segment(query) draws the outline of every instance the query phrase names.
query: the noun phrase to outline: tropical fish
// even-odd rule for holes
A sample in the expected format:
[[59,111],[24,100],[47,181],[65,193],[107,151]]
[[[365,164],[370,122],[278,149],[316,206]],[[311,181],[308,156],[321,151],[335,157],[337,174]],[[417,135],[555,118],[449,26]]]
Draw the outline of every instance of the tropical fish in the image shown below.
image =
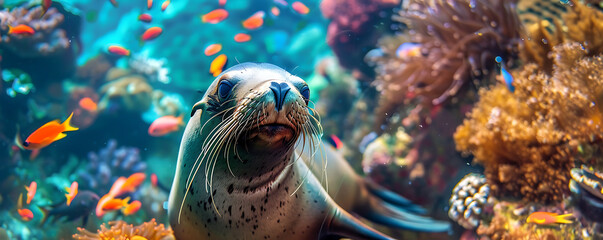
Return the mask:
[[119,210],[125,206],[126,206],[128,202],[130,199],[130,197],[126,197],[125,199],[112,198],[104,203],[101,208],[106,211],[112,211]]
[[128,56],[130,55],[130,51],[123,47],[115,45],[112,45],[108,47],[108,51],[109,53],[121,56]]
[[234,36],[234,40],[237,42],[246,42],[251,40],[251,36],[247,34],[243,33],[239,33]]
[[343,145],[342,141],[335,135],[333,134],[329,136],[328,141],[335,149],[341,149]]
[[148,130],[149,135],[156,137],[163,136],[167,134],[178,130],[180,126],[184,125],[182,116],[177,117],[171,116],[162,116],[153,121]]
[[18,26],[13,27],[9,25],[9,29],[8,34],[19,35],[33,35],[35,32],[35,30],[29,26],[22,24],[16,25]]
[[204,53],[206,56],[210,56],[215,54],[222,50],[222,45],[220,44],[211,44],[205,48]]
[[211,62],[209,73],[214,77],[218,76],[222,71],[227,62],[227,56],[224,54],[222,54],[218,56]]
[[153,187],[157,187],[158,185],[158,179],[156,174],[154,173],[152,173],[150,179],[151,179],[151,183]]
[[80,107],[90,112],[93,112],[97,110],[97,103],[94,102],[91,98],[87,97],[80,99],[79,104]]
[[88,217],[97,204],[99,200],[99,196],[93,192],[84,190],[78,193],[72,200],[70,205],[67,205],[63,202],[58,203],[48,209],[44,208],[40,209],[45,213],[42,222],[42,224],[46,222],[46,220],[53,216],[53,221],[56,221],[58,219],[66,219],[66,221],[72,221],[82,217],[82,226],[86,225]]
[[97,216],[98,217],[102,217],[106,212],[104,208],[106,204],[114,198],[114,197],[109,194],[107,194],[102,197],[101,197],[96,206],[95,213]]
[[256,29],[262,26],[264,22],[265,11],[258,11],[248,18],[246,20],[242,21],[242,26],[247,29],[250,30]]
[[399,58],[404,58],[420,56],[421,54],[421,44],[418,43],[406,42],[404,43],[403,43],[397,48],[396,52],[396,56]]
[[34,181],[32,181],[29,186],[25,186],[26,191],[27,189],[27,198],[26,203],[29,204],[30,204],[32,200],[36,193],[37,187],[37,183]]
[[305,15],[309,13],[310,11],[310,9],[304,4],[298,1],[292,3],[291,8],[296,12],[300,14]]
[[69,206],[77,194],[78,192],[78,184],[76,181],[72,182],[72,183],[70,188],[66,187],[65,188],[66,192],[67,190],[67,194],[65,194],[66,198],[66,202],[67,206]]
[[274,6],[271,8],[271,12],[273,16],[278,16],[280,15],[280,11],[278,7]]
[[32,220],[34,216],[32,211],[28,209],[17,209],[18,213],[21,217],[23,221],[28,221]]
[[147,7],[149,11],[151,9],[153,4],[153,0],[147,0]]
[[161,8],[162,12],[163,10],[164,12],[169,5],[171,1],[169,0],[167,0],[163,2]]
[[208,23],[215,24],[220,22],[227,18],[229,14],[225,9],[216,9],[214,10],[201,16],[201,19],[203,23]]
[[[122,187],[122,188],[121,192],[125,193],[126,192],[134,192],[138,186],[139,186],[143,183],[146,178],[146,174],[144,173],[134,173],[127,178]],[[115,195],[118,196],[122,194],[120,194]]]
[[141,206],[141,202],[137,200],[136,200],[131,203],[127,204],[127,202],[125,205],[121,210],[124,215],[126,216],[131,215],[135,213],[139,210]]
[[151,15],[147,13],[143,13],[138,16],[138,20],[142,21],[143,22],[150,23],[152,21],[152,17]]
[[30,150],[39,149],[47,146],[55,141],[59,140],[67,136],[64,132],[69,131],[73,131],[78,130],[78,128],[71,126],[70,123],[73,113],[62,123],[59,123],[59,120],[54,120],[47,123],[39,128],[31,134],[25,141],[21,143],[19,147]]
[[224,6],[226,4],[227,0],[219,0],[219,4],[220,6]]
[[515,91],[514,82],[514,78],[510,72],[508,72],[506,68],[502,58],[499,56],[498,55],[495,59],[495,61],[499,64],[500,64],[501,71],[501,75],[496,77],[505,84],[509,90],[509,91],[513,93]]
[[162,28],[158,27],[151,27],[144,32],[141,39],[144,41],[147,41],[152,40],[158,37],[162,32]]
[[572,223],[572,221],[565,219],[566,217],[573,216],[573,214],[568,214],[558,215],[557,213],[543,212],[535,212],[531,214],[530,214],[525,222],[530,223],[535,223],[541,225],[548,225],[552,224],[561,223],[567,224],[568,223]]
[[115,0],[110,0],[111,4],[116,8],[118,7],[119,3]]
[[42,13],[40,17],[44,16],[47,11],[50,7],[52,3],[52,0],[42,0],[42,9],[43,9]]

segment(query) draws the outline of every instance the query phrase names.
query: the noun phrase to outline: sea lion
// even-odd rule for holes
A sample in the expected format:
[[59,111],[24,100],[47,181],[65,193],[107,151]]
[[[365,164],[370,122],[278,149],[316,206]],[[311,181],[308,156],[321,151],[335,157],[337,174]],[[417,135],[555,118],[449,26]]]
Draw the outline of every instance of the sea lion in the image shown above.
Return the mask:
[[[351,216],[332,199],[321,183],[327,186],[327,172],[333,172],[325,167],[330,155],[319,142],[322,131],[316,113],[308,107],[309,89],[303,80],[274,65],[269,64],[243,63],[230,68],[217,77],[207,90],[203,98],[194,106],[183,136],[178,158],[177,168],[169,200],[168,212],[170,224],[177,239],[278,239],[286,237],[290,239],[319,239],[332,236],[359,239],[390,239]],[[362,197],[363,200],[343,201],[352,211],[364,203],[388,204],[370,194],[366,189],[378,189],[339,184],[355,196]],[[410,214],[405,220],[403,211],[397,211],[395,207],[379,207],[389,214],[377,213],[377,220],[397,216],[403,222],[410,220],[421,224],[430,223],[430,219]],[[380,194],[398,200],[401,206],[414,206],[396,194]],[[339,177],[357,182],[357,175],[350,175],[348,166]],[[335,196],[342,199],[343,193],[332,190]],[[381,193],[388,191],[375,191]]]

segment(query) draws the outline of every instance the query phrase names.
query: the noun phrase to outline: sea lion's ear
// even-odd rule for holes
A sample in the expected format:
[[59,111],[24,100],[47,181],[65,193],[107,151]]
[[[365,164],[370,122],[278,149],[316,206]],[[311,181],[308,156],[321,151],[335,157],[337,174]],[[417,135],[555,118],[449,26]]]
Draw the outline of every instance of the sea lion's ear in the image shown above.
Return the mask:
[[191,118],[194,115],[197,110],[201,110],[202,111],[206,110],[207,103],[205,102],[200,101],[196,103],[193,107],[191,111]]

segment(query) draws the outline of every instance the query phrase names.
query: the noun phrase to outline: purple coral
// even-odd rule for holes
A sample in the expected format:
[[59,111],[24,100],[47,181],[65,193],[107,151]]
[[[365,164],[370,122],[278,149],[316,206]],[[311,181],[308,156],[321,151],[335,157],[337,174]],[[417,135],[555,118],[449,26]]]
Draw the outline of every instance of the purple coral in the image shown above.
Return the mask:
[[84,170],[79,173],[79,177],[84,180],[81,184],[85,184],[88,188],[104,192],[108,191],[113,182],[120,176],[129,176],[134,173],[143,172],[147,169],[147,164],[141,160],[140,156],[139,149],[134,147],[117,147],[117,141],[111,138],[108,142],[106,147],[102,149],[97,153],[91,151],[88,155],[88,165]]

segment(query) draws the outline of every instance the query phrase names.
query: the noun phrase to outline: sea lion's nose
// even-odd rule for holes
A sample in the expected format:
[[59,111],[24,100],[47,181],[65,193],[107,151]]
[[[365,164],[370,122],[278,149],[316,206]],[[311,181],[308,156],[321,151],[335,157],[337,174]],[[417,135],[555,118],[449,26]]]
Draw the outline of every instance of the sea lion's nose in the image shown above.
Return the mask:
[[274,94],[275,100],[275,106],[277,110],[278,111],[282,110],[286,95],[289,91],[290,89],[289,85],[286,83],[271,82],[270,88]]

